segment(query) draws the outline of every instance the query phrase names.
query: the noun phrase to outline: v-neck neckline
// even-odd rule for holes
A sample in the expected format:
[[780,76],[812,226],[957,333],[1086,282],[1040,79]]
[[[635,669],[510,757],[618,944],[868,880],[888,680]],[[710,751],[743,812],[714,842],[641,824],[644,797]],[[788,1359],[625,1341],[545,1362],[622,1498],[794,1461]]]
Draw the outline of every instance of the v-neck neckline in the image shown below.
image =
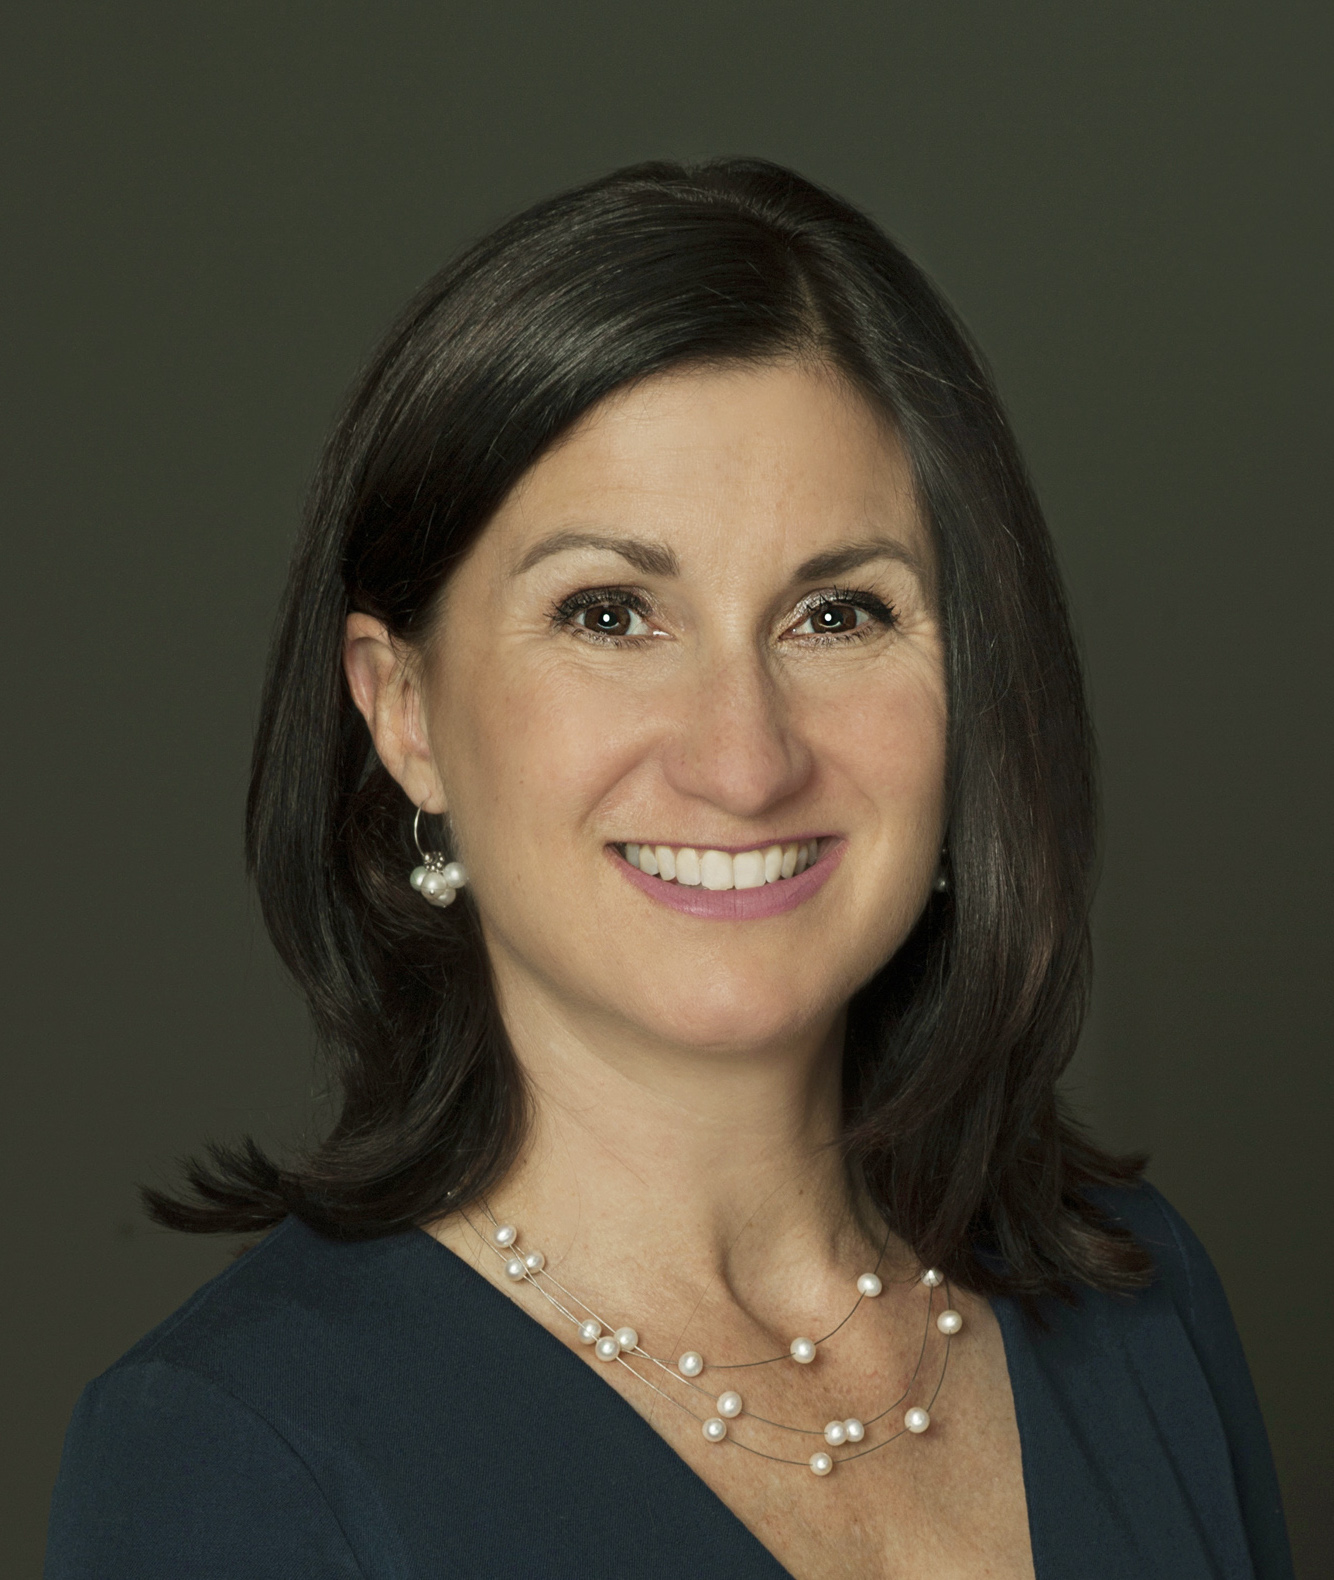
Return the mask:
[[[730,1570],[740,1580],[747,1580],[753,1570],[755,1580],[796,1580],[789,1570],[663,1436],[629,1402],[538,1319],[493,1284],[479,1270],[423,1228],[418,1231],[447,1261],[437,1263],[487,1299],[501,1315],[497,1320],[530,1336],[550,1355],[553,1366],[566,1367],[572,1383],[593,1408],[605,1412],[632,1429],[648,1455],[661,1461],[665,1454],[679,1475],[683,1474],[692,1496],[708,1504],[714,1515],[730,1531],[737,1548],[737,1560]],[[999,1327],[1016,1417],[1020,1427],[1022,1449],[1023,1421],[1013,1382],[1012,1345],[1020,1338],[1005,1302],[988,1302]],[[1031,1515],[1031,1498],[1025,1477],[1024,1496],[1036,1580],[1046,1580],[1034,1538]],[[690,1521],[681,1520],[682,1532],[691,1529]]]
[[[719,1519],[731,1534],[737,1550],[735,1561],[729,1556],[728,1569],[740,1580],[796,1580],[792,1575],[735,1512],[644,1417],[628,1401],[540,1321],[493,1284],[479,1270],[424,1228],[418,1231],[434,1250],[448,1260],[436,1263],[493,1305],[498,1326],[523,1333],[549,1356],[552,1366],[564,1368],[581,1399],[593,1410],[615,1419],[623,1431],[632,1429],[647,1458],[662,1463],[665,1455],[678,1479],[683,1476],[690,1495],[710,1506],[714,1518],[706,1522],[716,1536]],[[683,1539],[695,1524],[684,1517],[679,1526]]]

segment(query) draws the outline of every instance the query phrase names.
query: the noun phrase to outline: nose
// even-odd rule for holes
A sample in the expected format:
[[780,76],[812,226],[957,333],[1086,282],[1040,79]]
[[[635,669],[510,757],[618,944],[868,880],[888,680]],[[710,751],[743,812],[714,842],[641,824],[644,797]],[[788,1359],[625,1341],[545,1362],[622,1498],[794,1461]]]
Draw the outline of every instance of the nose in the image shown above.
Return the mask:
[[672,709],[672,727],[664,743],[663,770],[668,782],[679,794],[708,803],[739,819],[752,819],[766,813],[800,791],[810,779],[813,768],[812,753],[793,726],[790,707],[759,653],[731,648],[709,655],[699,654],[690,683]]

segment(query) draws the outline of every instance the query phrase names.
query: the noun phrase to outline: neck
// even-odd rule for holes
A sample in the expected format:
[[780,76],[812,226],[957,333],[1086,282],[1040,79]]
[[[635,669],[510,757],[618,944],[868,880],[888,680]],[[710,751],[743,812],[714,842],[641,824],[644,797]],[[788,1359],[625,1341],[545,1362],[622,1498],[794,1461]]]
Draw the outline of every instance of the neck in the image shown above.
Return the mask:
[[520,1160],[488,1202],[497,1217],[521,1225],[525,1241],[581,1279],[619,1297],[634,1283],[669,1281],[682,1300],[703,1299],[706,1291],[761,1302],[770,1283],[799,1277],[809,1291],[846,1286],[850,1258],[859,1264],[879,1236],[857,1210],[836,1140],[841,1117],[842,1011],[781,1041],[757,1047],[704,1049],[654,1043],[507,983],[498,983],[505,1022],[529,1086],[532,1124]]

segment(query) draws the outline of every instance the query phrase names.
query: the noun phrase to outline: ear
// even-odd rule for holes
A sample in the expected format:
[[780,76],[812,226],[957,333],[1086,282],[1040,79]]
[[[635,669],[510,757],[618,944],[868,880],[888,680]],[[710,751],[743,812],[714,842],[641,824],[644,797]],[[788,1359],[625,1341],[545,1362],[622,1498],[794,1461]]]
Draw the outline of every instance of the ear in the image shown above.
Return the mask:
[[424,726],[420,689],[405,648],[391,636],[383,622],[360,612],[347,616],[343,648],[343,666],[353,700],[368,725],[379,759],[415,805],[430,813],[442,813],[447,809],[444,794]]

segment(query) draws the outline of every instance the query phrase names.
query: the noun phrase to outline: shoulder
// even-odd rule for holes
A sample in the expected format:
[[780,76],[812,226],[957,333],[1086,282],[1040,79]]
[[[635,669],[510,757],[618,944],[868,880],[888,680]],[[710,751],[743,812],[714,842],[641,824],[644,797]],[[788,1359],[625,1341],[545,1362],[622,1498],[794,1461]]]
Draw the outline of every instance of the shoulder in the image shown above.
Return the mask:
[[288,1219],[143,1338],[90,1387],[90,1395],[125,1407],[150,1381],[157,1395],[170,1390],[195,1400],[206,1393],[251,1413],[311,1461],[334,1462],[369,1419],[387,1426],[394,1411],[409,1407],[424,1378],[456,1377],[488,1322],[487,1297],[505,1298],[426,1233],[415,1229],[378,1239],[336,1242],[293,1219]]
[[116,1365],[134,1364],[152,1358],[181,1364],[212,1350],[230,1333],[280,1321],[302,1323],[318,1308],[322,1321],[355,1322],[369,1314],[384,1280],[412,1263],[417,1232],[368,1241],[336,1241],[320,1235],[296,1219],[288,1218],[201,1288],[179,1308],[129,1350]]
[[[1134,1388],[1150,1388],[1160,1405],[1155,1431],[1166,1440],[1174,1432],[1181,1443],[1182,1465],[1174,1474],[1184,1478],[1208,1458],[1206,1445],[1217,1434],[1221,1439],[1256,1576],[1291,1580],[1292,1571],[1279,1490],[1263,1418],[1223,1284],[1204,1246],[1180,1214],[1154,1186],[1144,1183],[1134,1188],[1106,1189],[1090,1193],[1111,1221],[1127,1229],[1153,1257],[1156,1275],[1151,1285],[1132,1296],[1090,1293],[1079,1303],[1128,1361]],[[1215,1510],[1214,1525],[1223,1520]]]
[[133,1431],[130,1417],[147,1414],[158,1422],[159,1435],[188,1441],[196,1415],[232,1422],[237,1432],[271,1436],[311,1462],[335,1458],[367,1396],[386,1398],[433,1351],[449,1352],[469,1322],[458,1310],[469,1294],[466,1269],[420,1230],[369,1241],[338,1242],[290,1218],[206,1285],[87,1387],[70,1433]]
[[389,1327],[412,1312],[414,1287],[440,1276],[445,1259],[430,1256],[435,1248],[419,1230],[375,1240],[342,1242],[323,1237],[295,1219],[287,1219],[136,1344],[113,1367],[111,1373],[152,1363],[194,1372],[243,1396],[253,1389],[257,1378],[300,1364],[304,1353],[354,1346],[367,1331]]
[[1154,1185],[1143,1182],[1131,1187],[1097,1188],[1087,1193],[1112,1223],[1128,1231],[1154,1259],[1157,1285],[1189,1329],[1200,1321],[1227,1314],[1227,1300],[1208,1252],[1182,1216]]
[[1185,1320],[1191,1323],[1200,1313],[1201,1305],[1209,1305],[1222,1294],[1222,1285],[1207,1252],[1193,1230],[1162,1192],[1145,1180],[1137,1185],[1096,1188],[1088,1194],[1113,1224],[1127,1230],[1154,1259],[1155,1273]]
[[1092,1189],[1088,1195],[1110,1224],[1129,1232],[1152,1258],[1152,1273],[1145,1286],[1129,1290],[1077,1288],[1068,1299],[1046,1297],[1029,1307],[1033,1322],[1024,1324],[1024,1350],[1060,1388],[1079,1386],[1095,1375],[1100,1395],[1120,1397],[1128,1408],[1138,1390],[1147,1389],[1182,1423],[1202,1424],[1219,1417],[1230,1437],[1265,1440],[1245,1357],[1221,1281],[1203,1245],[1179,1213],[1156,1188],[1146,1183],[1134,1187]]
[[47,1580],[91,1580],[108,1576],[169,1577],[187,1573],[205,1580],[246,1573],[354,1579],[363,1573],[340,1519],[307,1458],[262,1415],[195,1371],[149,1359],[116,1366],[84,1390],[72,1418],[52,1499],[45,1573]]
[[448,1352],[452,1291],[467,1293],[466,1271],[419,1231],[370,1242],[334,1243],[290,1219],[201,1290],[85,1390],[71,1420],[52,1506],[47,1576],[62,1580],[109,1574],[224,1576],[238,1573],[345,1576],[362,1574],[356,1554],[391,1552],[396,1542],[391,1523],[381,1517],[379,1492],[352,1450],[360,1435],[389,1424],[411,1390],[412,1365],[402,1359],[431,1352],[427,1332]]
[[[1075,1527],[1085,1533],[1101,1520],[1099,1544],[1113,1552],[1131,1540],[1144,1550],[1124,1572],[1147,1573],[1162,1554],[1210,1548],[1211,1574],[1252,1574],[1259,1580],[1291,1580],[1292,1572],[1279,1494],[1264,1425],[1241,1344],[1219,1276],[1198,1237],[1159,1191],[1147,1183],[1127,1188],[1100,1188],[1087,1193],[1109,1222],[1129,1232],[1153,1258],[1153,1275],[1147,1285],[1134,1291],[1078,1289],[1070,1300],[1044,1299],[1022,1321],[1013,1302],[998,1301],[1020,1430],[1034,1526],[1054,1541]],[[1059,1572],[1077,1573],[1077,1554]]]

